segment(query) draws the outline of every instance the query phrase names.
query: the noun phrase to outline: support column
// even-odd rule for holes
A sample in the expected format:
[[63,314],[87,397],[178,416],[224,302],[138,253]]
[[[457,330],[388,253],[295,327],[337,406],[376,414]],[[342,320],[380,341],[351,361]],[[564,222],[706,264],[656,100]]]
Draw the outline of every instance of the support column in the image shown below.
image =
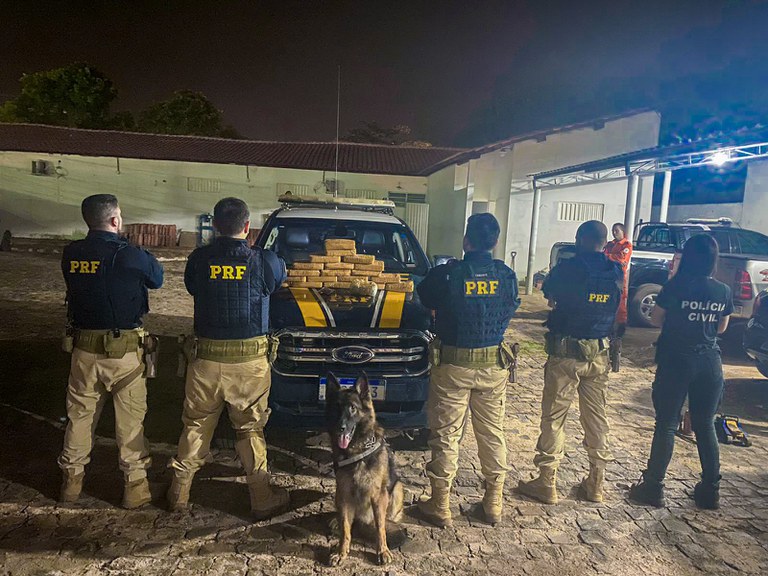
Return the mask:
[[668,170],[664,172],[664,176],[661,200],[659,222],[667,222],[672,178],[672,171]]
[[538,186],[535,178],[533,181],[533,198],[532,215],[527,268],[526,283],[526,294],[529,295],[533,293],[533,281],[535,262],[536,249],[538,236],[538,230],[541,202],[541,190]]
[[634,233],[637,211],[637,204],[639,184],[639,176],[636,174],[628,174],[628,181],[625,214],[625,225],[627,238],[632,242],[634,241]]

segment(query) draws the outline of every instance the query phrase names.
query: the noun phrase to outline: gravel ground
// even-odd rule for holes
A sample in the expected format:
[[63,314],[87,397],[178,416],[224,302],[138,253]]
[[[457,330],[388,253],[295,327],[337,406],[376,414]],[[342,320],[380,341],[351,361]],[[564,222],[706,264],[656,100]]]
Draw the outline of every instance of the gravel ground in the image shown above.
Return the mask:
[[[55,461],[62,442],[67,357],[56,349],[64,317],[63,288],[56,252],[27,253],[0,253],[0,359],[4,367],[0,375],[0,574],[316,574],[518,574],[535,575],[768,574],[768,417],[768,386],[739,354],[737,344],[726,348],[726,410],[739,413],[754,441],[752,448],[722,447],[723,477],[721,511],[699,512],[689,498],[699,468],[695,445],[679,440],[669,474],[667,508],[654,510],[628,504],[625,490],[638,478],[647,456],[654,423],[649,391],[654,369],[649,360],[655,331],[631,329],[625,345],[625,368],[612,376],[609,399],[614,461],[607,471],[608,499],[602,506],[578,500],[575,487],[588,468],[576,406],[569,415],[567,451],[559,479],[560,505],[543,506],[516,494],[512,488],[534,470],[531,463],[537,434],[544,357],[540,348],[544,302],[538,295],[527,298],[507,337],[524,345],[518,384],[509,386],[506,423],[511,470],[505,495],[505,521],[494,530],[480,522],[473,511],[483,492],[474,436],[468,428],[453,494],[454,529],[436,530],[407,514],[401,529],[408,539],[395,550],[395,564],[384,568],[373,565],[373,548],[364,531],[356,538],[348,563],[336,569],[323,566],[336,539],[327,526],[333,512],[334,483],[326,437],[270,434],[270,464],[277,482],[292,489],[291,511],[268,522],[254,523],[247,517],[247,487],[233,452],[221,449],[195,479],[190,513],[170,514],[163,510],[163,494],[171,475],[165,467],[180,427],[181,382],[175,378],[173,337],[191,328],[191,303],[181,280],[183,261],[166,261],[166,287],[152,295],[148,327],[165,338],[160,378],[151,384],[147,434],[152,443],[153,465],[149,476],[155,503],[137,512],[118,508],[122,487],[109,416],[105,414],[87,473],[84,497],[74,506],[55,503],[60,477]],[[428,485],[424,470],[427,454],[397,437],[393,445],[409,503],[424,493]]]

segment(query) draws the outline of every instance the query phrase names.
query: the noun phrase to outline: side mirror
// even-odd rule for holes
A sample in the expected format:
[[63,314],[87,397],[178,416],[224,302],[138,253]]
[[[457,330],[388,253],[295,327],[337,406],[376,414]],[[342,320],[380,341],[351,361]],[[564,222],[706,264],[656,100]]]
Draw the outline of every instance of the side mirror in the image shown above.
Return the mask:
[[433,257],[433,265],[436,266],[443,264],[445,264],[456,259],[452,256],[444,255],[436,255],[434,256]]

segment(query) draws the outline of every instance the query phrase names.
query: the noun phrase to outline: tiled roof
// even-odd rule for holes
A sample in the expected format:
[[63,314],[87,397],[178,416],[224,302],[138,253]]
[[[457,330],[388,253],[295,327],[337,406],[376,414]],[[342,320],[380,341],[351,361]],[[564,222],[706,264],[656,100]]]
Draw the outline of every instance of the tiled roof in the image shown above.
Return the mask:
[[[0,151],[17,151],[163,160],[245,165],[331,171],[335,169],[336,144],[332,142],[269,142],[190,136],[167,135],[101,130],[90,130],[28,124],[0,124]],[[449,159],[466,151],[456,148],[424,148],[345,143],[339,145],[338,171],[345,172],[420,176],[432,173],[434,165],[450,165]]]

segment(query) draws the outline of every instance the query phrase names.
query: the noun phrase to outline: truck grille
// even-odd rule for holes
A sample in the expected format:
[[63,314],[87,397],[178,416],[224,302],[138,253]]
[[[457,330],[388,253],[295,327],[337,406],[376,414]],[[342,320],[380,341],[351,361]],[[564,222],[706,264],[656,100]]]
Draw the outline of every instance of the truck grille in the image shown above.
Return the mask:
[[429,369],[428,348],[431,336],[418,330],[393,332],[333,332],[302,330],[284,330],[274,334],[279,339],[278,354],[271,368],[282,376],[295,377],[318,377],[332,371],[358,371],[365,370],[368,374],[388,378],[423,376]]

